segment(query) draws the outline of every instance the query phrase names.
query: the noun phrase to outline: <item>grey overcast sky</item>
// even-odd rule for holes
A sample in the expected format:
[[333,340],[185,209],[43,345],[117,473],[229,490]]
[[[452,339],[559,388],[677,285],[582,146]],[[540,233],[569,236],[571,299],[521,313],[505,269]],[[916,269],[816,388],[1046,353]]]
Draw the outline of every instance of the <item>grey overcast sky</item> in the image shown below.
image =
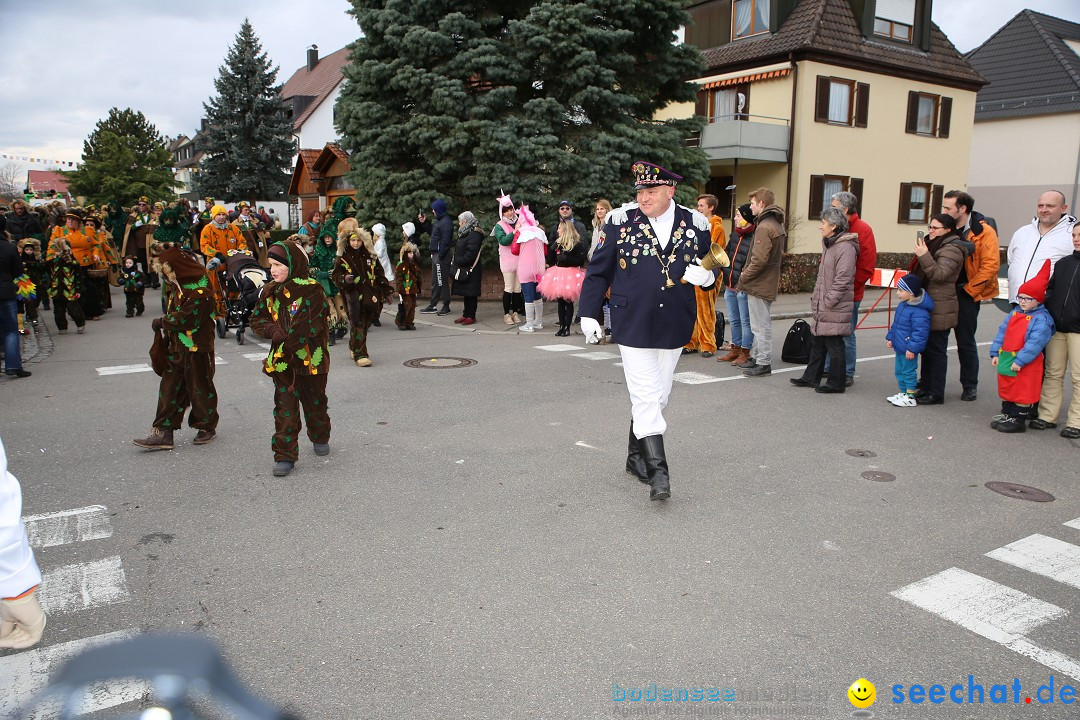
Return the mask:
[[[49,163],[18,163],[28,169],[47,169],[55,161],[79,161],[83,141],[112,106],[141,110],[163,135],[193,134],[203,113],[202,103],[214,93],[213,81],[244,18],[249,18],[272,63],[279,66],[278,82],[283,82],[305,62],[305,49],[314,42],[323,57],[359,37],[359,28],[350,14],[348,0],[247,0],[219,2],[203,0],[169,3],[141,0],[52,0],[36,3],[19,0],[0,0],[0,27],[4,28],[0,55],[0,155],[44,158]],[[974,49],[1025,7],[1080,23],[1080,3],[1076,0],[936,0],[932,17],[962,53]],[[0,156],[0,164],[11,161]]]

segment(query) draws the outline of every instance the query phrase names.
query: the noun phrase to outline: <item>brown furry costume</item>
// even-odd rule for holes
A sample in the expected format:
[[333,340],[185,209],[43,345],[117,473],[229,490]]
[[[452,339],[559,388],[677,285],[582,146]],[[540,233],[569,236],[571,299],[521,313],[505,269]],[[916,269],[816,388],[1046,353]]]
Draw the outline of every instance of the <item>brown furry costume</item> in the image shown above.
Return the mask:
[[[351,329],[349,346],[354,360],[359,366],[371,365],[367,345],[368,329],[380,312],[384,301],[392,291],[378,261],[371,235],[357,224],[356,219],[348,218],[338,225],[338,255],[331,278],[345,298]],[[350,239],[359,238],[363,243],[357,250],[350,246]]]
[[251,329],[272,343],[262,371],[273,380],[275,389],[274,408],[275,430],[271,444],[276,461],[296,462],[298,455],[298,437],[301,427],[301,405],[308,436],[313,444],[328,444],[331,429],[327,406],[326,385],[330,367],[328,318],[328,308],[324,291],[317,280],[310,278],[306,253],[294,241],[276,242],[268,250],[268,258],[289,266],[289,278],[283,282],[271,281],[264,286],[250,319]]
[[[417,246],[407,240],[403,244],[399,253],[399,262],[395,269],[395,275],[398,292],[401,298],[401,305],[398,316],[395,320],[397,327],[402,330],[415,330],[415,318],[416,300],[422,291],[421,271],[418,260],[419,252]],[[407,257],[408,253],[412,253],[412,257]]]
[[154,429],[168,434],[170,448],[172,432],[181,427],[185,412],[190,405],[189,426],[214,434],[218,423],[217,394],[213,379],[215,371],[215,327],[213,316],[215,301],[205,269],[196,255],[174,243],[154,244],[152,256],[156,255],[155,268],[176,289],[169,295],[166,314],[153,322],[162,331],[167,345],[165,368],[161,378],[156,415],[153,424]]

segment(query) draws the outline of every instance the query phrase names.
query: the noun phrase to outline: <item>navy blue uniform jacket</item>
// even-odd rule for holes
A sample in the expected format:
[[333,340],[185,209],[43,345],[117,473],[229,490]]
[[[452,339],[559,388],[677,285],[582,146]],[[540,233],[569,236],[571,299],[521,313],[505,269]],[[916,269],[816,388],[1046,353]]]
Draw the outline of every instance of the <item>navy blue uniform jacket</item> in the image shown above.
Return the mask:
[[694,285],[679,282],[687,265],[708,254],[711,243],[709,223],[705,217],[688,208],[676,205],[671,241],[661,257],[674,256],[667,269],[675,286],[665,289],[666,279],[660,260],[656,255],[659,246],[649,220],[634,203],[623,207],[627,219],[616,225],[619,212],[610,213],[589,265],[580,298],[580,315],[599,318],[605,293],[610,289],[612,340],[617,344],[639,348],[672,349],[683,347],[691,338],[697,314]]

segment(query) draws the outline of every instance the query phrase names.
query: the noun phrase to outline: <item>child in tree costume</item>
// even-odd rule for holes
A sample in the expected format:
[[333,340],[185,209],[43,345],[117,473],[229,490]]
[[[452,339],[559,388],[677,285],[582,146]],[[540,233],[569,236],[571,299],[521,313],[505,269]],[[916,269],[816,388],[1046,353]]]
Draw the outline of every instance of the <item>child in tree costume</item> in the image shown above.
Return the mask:
[[301,427],[300,409],[302,404],[307,433],[317,455],[329,454],[330,421],[327,405],[326,386],[330,363],[328,347],[329,334],[327,324],[328,307],[322,287],[317,280],[310,278],[306,254],[294,241],[275,242],[268,251],[272,280],[264,286],[250,320],[251,330],[272,342],[263,370],[273,381],[275,389],[275,431],[271,444],[275,460],[273,474],[279,477],[289,475],[298,457],[298,437]]
[[336,235],[319,235],[310,262],[315,275],[328,299],[329,311],[330,345],[335,344],[337,338],[343,337],[348,330],[349,324],[343,297],[340,293],[338,288],[332,281],[331,276],[336,260]]
[[407,241],[403,243],[399,255],[399,262],[395,269],[397,289],[401,299],[401,307],[395,323],[399,330],[415,330],[415,318],[416,300],[422,291],[421,271],[418,260],[418,249],[416,245]]
[[136,256],[130,255],[124,258],[119,277],[125,294],[126,302],[126,312],[125,317],[130,318],[136,315],[141,316],[145,310],[144,298],[146,277],[138,268]]
[[196,255],[176,244],[160,245],[155,243],[152,255],[156,255],[155,268],[176,289],[169,294],[166,314],[152,321],[153,331],[162,333],[165,346],[164,359],[156,414],[151,434],[145,438],[133,440],[134,444],[149,450],[172,450],[174,431],[182,426],[184,413],[190,405],[189,425],[198,430],[193,444],[202,445],[215,440],[218,421],[216,389],[213,380],[215,372],[215,330],[214,317],[215,299],[203,264]]
[[61,237],[51,240],[49,247],[49,258],[46,263],[50,273],[49,293],[53,301],[54,319],[60,334],[66,334],[68,330],[67,315],[74,321],[80,334],[84,332],[86,319],[79,299],[82,290],[79,265],[75,260],[67,240]]
[[384,301],[392,291],[375,254],[373,239],[368,231],[359,227],[355,218],[348,218],[340,223],[338,231],[338,256],[331,278],[344,295],[350,324],[350,350],[357,367],[368,367],[372,365],[368,352],[367,343],[368,330],[381,310]]
[[40,241],[31,237],[18,241],[17,246],[25,273],[35,286],[36,298],[25,300],[26,316],[36,326],[38,319],[38,308],[44,301],[46,309],[50,308],[48,304],[50,279],[48,271],[41,256]]

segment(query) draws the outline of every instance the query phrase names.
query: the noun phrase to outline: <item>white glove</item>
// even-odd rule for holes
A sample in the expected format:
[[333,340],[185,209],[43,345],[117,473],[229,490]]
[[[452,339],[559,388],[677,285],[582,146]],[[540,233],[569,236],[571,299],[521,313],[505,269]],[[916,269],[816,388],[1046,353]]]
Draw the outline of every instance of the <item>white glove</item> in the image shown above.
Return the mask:
[[594,318],[583,316],[580,319],[580,328],[585,337],[586,344],[595,344],[599,343],[603,336],[603,330],[598,322]]
[[698,264],[691,264],[686,267],[682,278],[689,283],[698,286],[702,286],[711,285],[715,279],[713,273]]
[[207,270],[213,271],[220,267],[222,263],[220,259],[214,256],[207,264]]

